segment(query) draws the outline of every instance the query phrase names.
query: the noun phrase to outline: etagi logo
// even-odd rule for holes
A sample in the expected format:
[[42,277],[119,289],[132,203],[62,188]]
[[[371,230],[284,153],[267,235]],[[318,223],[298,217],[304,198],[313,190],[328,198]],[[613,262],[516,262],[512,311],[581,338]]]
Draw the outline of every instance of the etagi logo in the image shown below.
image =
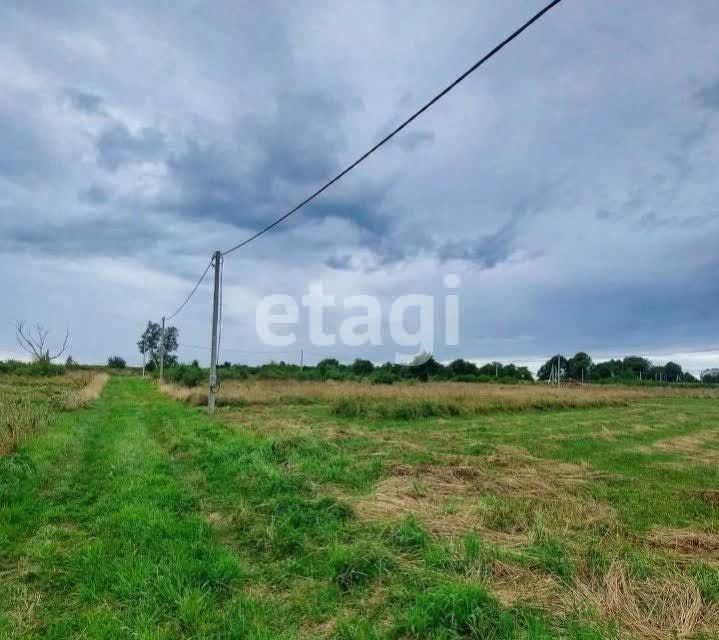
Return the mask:
[[[255,315],[257,336],[266,345],[272,347],[285,347],[295,344],[297,339],[294,329],[300,322],[300,307],[305,308],[309,341],[313,346],[322,347],[341,345],[351,347],[394,345],[398,350],[395,354],[395,361],[404,361],[422,353],[433,353],[436,345],[455,346],[459,344],[459,296],[460,278],[455,274],[447,274],[443,280],[446,291],[437,304],[437,296],[424,294],[405,294],[392,300],[386,316],[379,298],[368,295],[354,295],[343,297],[338,301],[337,296],[326,294],[322,282],[313,282],[299,304],[295,298],[286,294],[275,294],[264,297],[257,305]],[[338,332],[326,331],[326,311],[339,312],[342,317]],[[438,307],[443,311],[444,320],[442,333],[438,335],[435,327],[436,311]],[[387,318],[389,337],[383,329],[383,318]],[[410,329],[407,320],[412,320]],[[281,326],[283,332],[277,333]]]

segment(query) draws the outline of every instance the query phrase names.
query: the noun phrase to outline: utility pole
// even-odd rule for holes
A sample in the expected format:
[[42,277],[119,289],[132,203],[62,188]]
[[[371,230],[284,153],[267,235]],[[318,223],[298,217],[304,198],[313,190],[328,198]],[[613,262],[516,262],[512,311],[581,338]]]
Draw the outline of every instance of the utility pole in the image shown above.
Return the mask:
[[220,251],[216,251],[213,256],[214,266],[213,312],[212,317],[210,375],[208,399],[208,414],[214,415],[217,385],[217,348],[219,309],[220,267],[221,268],[222,255]]
[[300,357],[300,369],[302,372],[303,368],[303,348],[301,348]]
[[161,322],[161,329],[160,352],[160,382],[163,382],[164,369],[165,341],[165,318],[163,315]]
[[557,386],[560,386],[561,369],[560,366],[560,357],[561,356],[557,355]]
[[499,363],[495,362],[495,377],[498,378],[498,364]]

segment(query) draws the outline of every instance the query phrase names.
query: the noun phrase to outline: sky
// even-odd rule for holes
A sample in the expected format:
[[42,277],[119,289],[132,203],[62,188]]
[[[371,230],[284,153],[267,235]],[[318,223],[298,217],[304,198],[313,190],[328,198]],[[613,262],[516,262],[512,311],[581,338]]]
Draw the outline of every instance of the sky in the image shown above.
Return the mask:
[[[715,0],[604,2],[566,0],[372,157],[277,229],[224,259],[221,360],[255,363],[269,359],[314,362],[324,357],[394,359],[392,304],[409,293],[433,296],[438,328],[449,293],[459,298],[459,341],[453,346],[437,338],[432,346],[437,359],[512,360],[536,366],[552,354],[587,351],[597,359],[630,353],[679,362],[694,372],[719,364],[719,67],[719,5]],[[42,323],[59,343],[68,328],[72,357],[82,362],[102,362],[113,353],[138,363],[136,343],[145,324],[172,313],[187,296],[215,250],[226,250],[286,211],[356,158],[544,5],[534,0],[451,2],[212,2],[4,2],[0,8],[0,358],[22,355],[15,341],[15,322]],[[341,306],[348,296],[367,295],[378,299],[381,345],[314,344],[301,298],[317,282],[339,302],[326,315],[330,331],[352,316]],[[207,361],[210,335],[211,290],[209,277],[173,323],[180,330],[180,358]],[[256,311],[261,299],[279,294],[292,296],[300,306],[293,345],[271,348],[256,333]],[[449,273],[459,278],[459,288],[450,292],[444,282]],[[420,320],[410,311],[404,319],[410,328]]]

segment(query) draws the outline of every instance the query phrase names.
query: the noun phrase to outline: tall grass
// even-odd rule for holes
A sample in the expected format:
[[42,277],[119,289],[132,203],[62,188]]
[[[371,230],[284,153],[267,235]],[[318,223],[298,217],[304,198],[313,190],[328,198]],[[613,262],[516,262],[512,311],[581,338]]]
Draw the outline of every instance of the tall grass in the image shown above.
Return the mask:
[[5,454],[13,450],[21,440],[44,429],[48,423],[53,410],[48,404],[33,402],[25,398],[14,399],[0,396],[0,455]]
[[105,384],[109,378],[109,374],[80,371],[74,371],[60,375],[53,375],[49,377],[37,377],[33,374],[21,375],[14,371],[12,375],[0,375],[0,455],[10,452],[25,439],[34,435],[46,428],[54,414],[65,409],[75,409],[86,406],[98,398]]
[[[336,415],[344,417],[359,417],[381,419],[413,419],[431,417],[469,416],[498,411],[541,410],[581,407],[622,406],[642,398],[672,395],[698,395],[702,397],[719,397],[719,390],[668,388],[640,388],[636,387],[577,385],[557,388],[542,384],[528,385],[482,385],[455,382],[405,383],[390,385],[374,385],[362,382],[316,381],[231,380],[223,382],[218,394],[218,406],[279,405],[326,405]],[[163,384],[160,389],[167,395],[189,404],[200,405],[207,403],[206,388]]]

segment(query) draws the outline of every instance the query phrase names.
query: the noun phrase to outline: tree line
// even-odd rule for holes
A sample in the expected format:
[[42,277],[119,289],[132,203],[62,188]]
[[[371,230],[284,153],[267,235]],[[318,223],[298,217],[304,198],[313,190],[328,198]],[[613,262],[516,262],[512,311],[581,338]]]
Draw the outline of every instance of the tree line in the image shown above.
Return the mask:
[[[689,372],[683,370],[679,364],[670,361],[663,365],[656,365],[646,358],[634,355],[627,356],[622,359],[612,359],[595,363],[587,352],[579,352],[569,358],[558,354],[547,360],[538,370],[537,379],[541,381],[546,381],[559,370],[561,379],[569,381],[600,382],[627,382],[646,381],[678,383],[683,382],[701,382]],[[706,382],[719,381],[719,377],[714,381],[704,374],[701,381]]]
[[[269,379],[351,380],[367,379],[376,383],[390,384],[404,380],[428,381],[500,382],[507,383],[534,382],[535,378],[527,367],[510,363],[490,362],[482,365],[460,358],[446,364],[440,363],[430,354],[420,354],[408,364],[392,363],[376,364],[369,360],[359,358],[350,363],[343,363],[335,358],[327,358],[314,365],[302,366],[281,361],[255,366],[225,362],[218,367],[225,379],[240,379],[254,377]],[[536,380],[547,381],[558,372],[560,379],[566,382],[625,383],[650,382],[685,383],[695,382],[719,383],[719,369],[705,371],[700,380],[673,361],[660,366],[641,356],[630,355],[623,358],[595,362],[587,352],[579,352],[570,357],[560,354],[551,357],[538,369]],[[206,374],[195,360],[189,364],[180,364],[176,354],[179,344],[179,335],[176,327],[168,326],[165,331],[164,360],[168,379],[192,386],[204,383]],[[160,324],[149,322],[137,345],[150,371],[159,365],[161,333]]]

